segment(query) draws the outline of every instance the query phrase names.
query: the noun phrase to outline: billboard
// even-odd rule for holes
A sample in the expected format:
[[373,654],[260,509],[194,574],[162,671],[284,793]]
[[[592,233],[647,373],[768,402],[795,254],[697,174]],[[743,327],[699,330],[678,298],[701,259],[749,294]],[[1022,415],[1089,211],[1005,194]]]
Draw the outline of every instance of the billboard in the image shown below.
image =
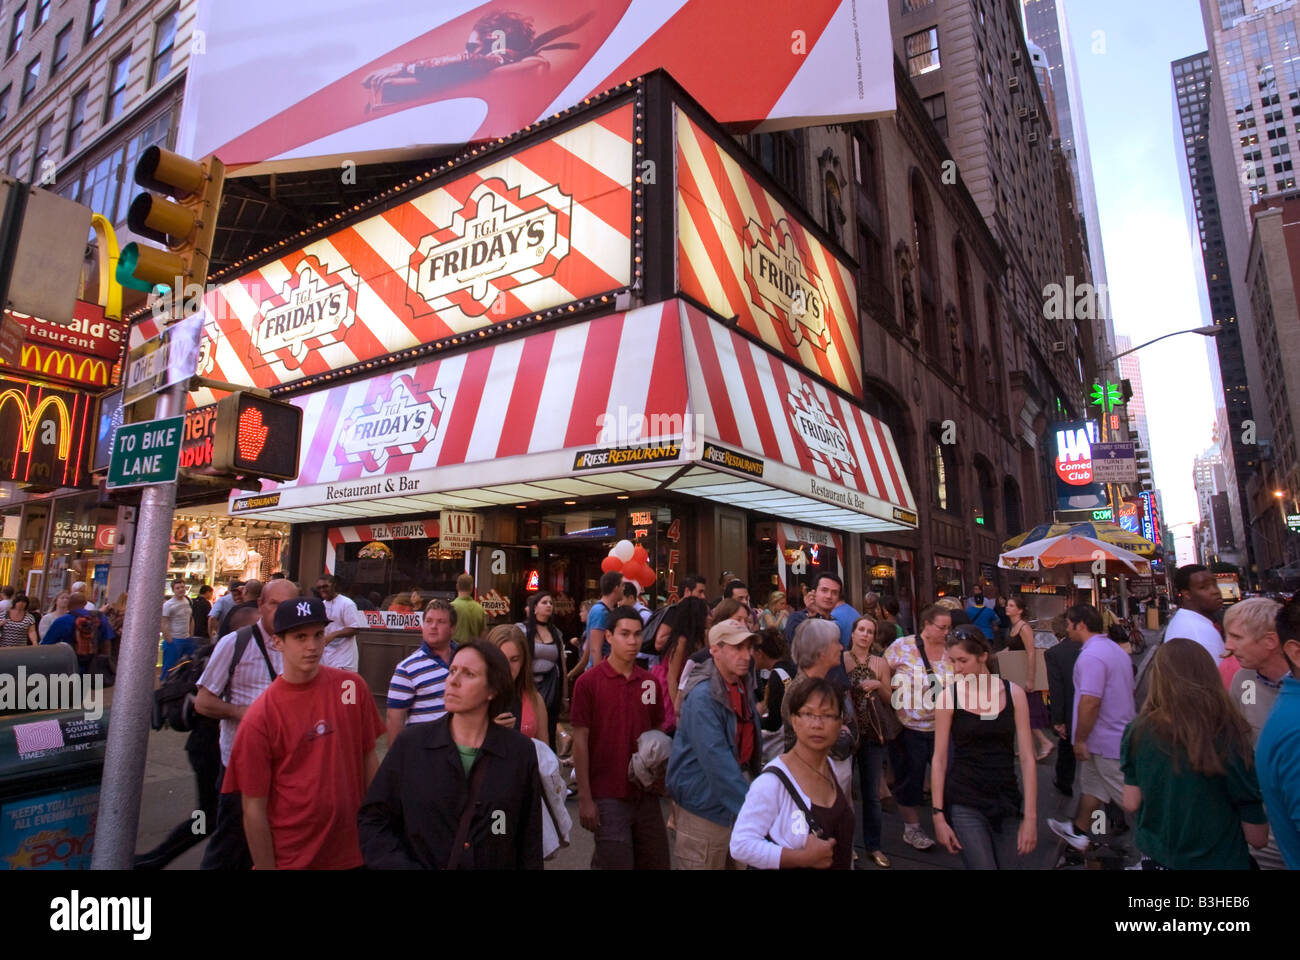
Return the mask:
[[677,107],[675,114],[677,137],[678,289],[723,317],[735,317],[740,328],[851,395],[862,396],[861,344],[857,316],[857,291],[853,271],[821,243],[718,143]]
[[1091,444],[1098,439],[1097,423],[1089,420],[1058,423],[1053,428],[1055,457],[1054,462],[1057,492],[1057,509],[1061,511],[1104,508],[1109,506],[1105,486],[1095,481],[1092,463]]
[[[204,297],[208,317],[200,349],[199,374],[244,386],[270,388],[491,326],[630,285],[632,278],[633,105],[626,102],[583,123],[467,173],[437,182],[401,203],[318,238],[216,288]],[[149,334],[152,319],[134,327],[132,342]],[[209,390],[195,393],[198,405],[213,400]]]
[[1139,496],[1141,507],[1140,511],[1141,533],[1144,538],[1159,547],[1160,543],[1159,532],[1159,526],[1153,494],[1149,492],[1141,492]]
[[25,314],[6,311],[4,317],[22,328],[23,336],[16,361],[9,364],[0,358],[0,366],[11,365],[36,378],[91,388],[104,388],[117,385],[120,380],[123,348],[127,338],[125,323],[104,318],[103,308],[96,304],[77,300],[71,324],[57,324]]
[[32,484],[43,488],[76,487],[82,476],[82,469],[96,437],[90,421],[94,399],[85,393],[51,389],[29,381],[0,378],[0,437],[5,441],[0,447],[0,480]]
[[318,156],[352,156],[378,150],[454,145],[504,136],[623,82],[663,67],[720,121],[742,127],[784,128],[887,115],[895,108],[888,0],[811,0],[796,5],[777,0],[501,0],[483,3],[441,0],[420,4],[383,0],[360,5],[348,0],[224,0],[200,4],[190,60],[177,150],[192,157],[216,153],[228,166]]
[[1141,501],[1137,498],[1125,498],[1120,502],[1118,515],[1116,521],[1123,530],[1132,533],[1142,535],[1141,518]]

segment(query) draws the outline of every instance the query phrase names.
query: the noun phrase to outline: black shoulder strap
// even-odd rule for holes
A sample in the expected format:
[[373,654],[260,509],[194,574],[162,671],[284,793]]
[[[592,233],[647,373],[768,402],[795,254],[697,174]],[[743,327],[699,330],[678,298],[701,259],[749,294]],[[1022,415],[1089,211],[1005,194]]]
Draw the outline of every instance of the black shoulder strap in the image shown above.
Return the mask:
[[927,675],[934,672],[925,650],[924,643],[919,634],[915,636],[915,642],[919,653],[922,659]]
[[823,836],[822,828],[803,799],[799,791],[785,772],[774,764],[766,767],[762,772],[775,775],[783,784],[798,808],[804,816],[810,831],[819,837]]
[[271,683],[275,680],[277,675],[268,655],[260,630],[255,632],[255,638],[258,648],[262,655],[264,662],[267,667]]

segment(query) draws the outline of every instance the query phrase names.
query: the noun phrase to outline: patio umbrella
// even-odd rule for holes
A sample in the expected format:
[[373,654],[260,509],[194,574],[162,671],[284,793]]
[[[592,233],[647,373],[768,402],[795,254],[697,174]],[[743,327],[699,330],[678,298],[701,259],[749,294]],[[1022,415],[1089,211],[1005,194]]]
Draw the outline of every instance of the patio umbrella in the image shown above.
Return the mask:
[[1071,524],[1061,523],[1043,523],[1004,542],[1002,549],[1006,551],[1046,539],[1063,535],[1068,533],[1091,538],[1113,545],[1143,556],[1153,556],[1156,548],[1150,541],[1111,522],[1084,522]]
[[1107,572],[1120,572],[1125,568],[1137,575],[1151,574],[1150,562],[1137,554],[1123,548],[1092,537],[1071,533],[1062,535],[1038,540],[1004,552],[999,559],[999,566],[1004,569],[1032,572],[1073,565],[1085,565],[1089,567],[1099,558],[1104,561]]

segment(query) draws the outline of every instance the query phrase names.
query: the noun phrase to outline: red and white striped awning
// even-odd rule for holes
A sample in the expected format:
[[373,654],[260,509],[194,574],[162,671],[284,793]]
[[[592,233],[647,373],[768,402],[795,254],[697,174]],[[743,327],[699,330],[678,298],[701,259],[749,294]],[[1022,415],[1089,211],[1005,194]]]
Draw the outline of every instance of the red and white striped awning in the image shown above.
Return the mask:
[[871,558],[887,559],[909,563],[913,562],[913,551],[905,548],[888,546],[864,541],[865,556]]
[[784,361],[682,301],[674,300],[437,358],[293,398],[305,411],[299,478],[292,484],[264,483],[261,495],[232,495],[231,513],[275,512],[277,519],[291,521],[374,517],[642,491],[675,490],[801,522],[851,532],[910,529],[915,523],[915,504],[887,427]]

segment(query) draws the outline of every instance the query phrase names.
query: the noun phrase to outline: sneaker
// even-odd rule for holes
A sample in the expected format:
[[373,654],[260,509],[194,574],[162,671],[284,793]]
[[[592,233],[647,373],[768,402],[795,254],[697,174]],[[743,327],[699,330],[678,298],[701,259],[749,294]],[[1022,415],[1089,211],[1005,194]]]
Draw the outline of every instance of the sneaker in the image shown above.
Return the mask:
[[931,838],[927,836],[923,830],[919,828],[913,829],[905,829],[903,841],[919,851],[925,851],[934,847],[936,842]]
[[1047,823],[1052,832],[1060,838],[1073,849],[1082,853],[1088,849],[1090,841],[1086,835],[1078,833],[1073,823],[1067,820],[1048,819]]

